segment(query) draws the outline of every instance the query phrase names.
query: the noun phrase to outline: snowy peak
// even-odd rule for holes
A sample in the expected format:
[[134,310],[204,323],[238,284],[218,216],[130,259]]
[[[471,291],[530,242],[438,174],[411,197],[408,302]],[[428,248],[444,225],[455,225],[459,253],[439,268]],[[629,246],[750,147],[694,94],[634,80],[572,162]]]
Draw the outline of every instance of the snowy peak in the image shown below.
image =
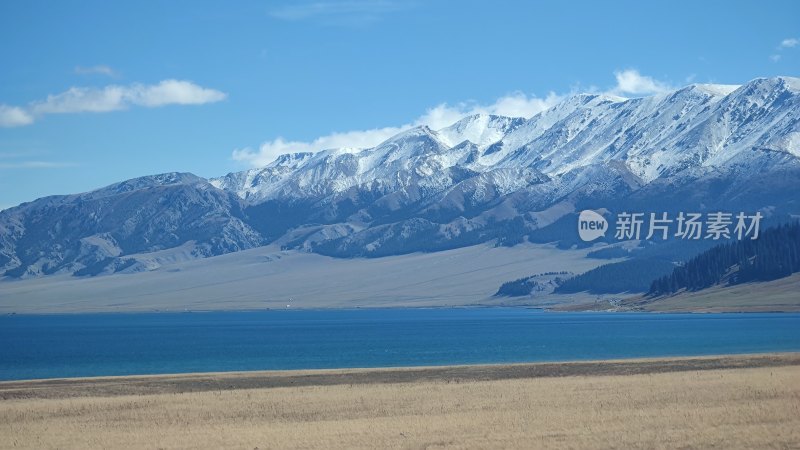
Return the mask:
[[723,97],[729,95],[737,89],[741,87],[741,85],[710,84],[701,84],[693,84],[687,87],[695,90],[704,92],[710,95]]
[[484,114],[476,114],[462,119],[448,127],[441,129],[437,132],[443,142],[452,147],[459,144],[464,141],[469,141],[480,147],[484,148],[500,140],[509,133],[524,123],[526,119]]
[[308,152],[283,154],[267,166],[263,168],[251,169],[246,171],[231,173],[222,177],[209,179],[209,183],[219,189],[234,192],[238,197],[250,201],[258,201],[264,199],[270,186],[275,186],[290,176],[319,154]]
[[731,103],[735,103],[748,102],[754,105],[764,105],[772,102],[778,99],[789,98],[800,94],[800,78],[786,77],[775,77],[771,78],[757,78],[741,86],[730,94],[726,99]]
[[800,78],[785,76],[776,76],[778,77],[761,78],[757,78],[742,86],[744,88],[757,89],[766,91],[773,90],[790,90],[796,92],[800,91]]
[[672,92],[652,97],[654,99],[663,98],[662,103],[666,102],[670,103],[681,102],[694,105],[698,104],[702,104],[708,101],[716,102],[723,99],[731,93],[736,91],[741,86],[735,85],[694,84],[692,84]]
[[394,147],[410,148],[417,146],[430,149],[434,148],[443,149],[450,147],[441,138],[438,133],[427,126],[423,125],[402,132],[387,140],[375,147],[378,151],[383,148]]
[[271,167],[278,167],[297,168],[315,155],[311,152],[300,152],[296,153],[285,154],[279,155],[273,162],[268,165]]
[[795,92],[800,92],[800,78],[796,77],[781,76],[776,78],[781,80],[786,88]]
[[372,149],[365,150],[358,154],[359,160],[359,173],[366,173],[391,166],[405,165],[426,155],[442,153],[450,147],[440,139],[438,134],[426,126],[418,126],[400,133],[385,141]]
[[533,116],[530,121],[538,120],[547,117],[558,117],[562,118],[581,110],[594,108],[602,106],[631,101],[631,99],[607,94],[600,94],[582,93],[569,96],[564,100],[556,105]]
[[[576,95],[528,119],[481,114],[466,117],[438,131],[422,126],[408,129],[367,150],[340,149],[282,155],[266,166],[207,180],[189,174],[171,173],[133,179],[84,194],[48,197],[0,213],[0,272],[12,277],[39,276],[54,273],[94,274],[147,269],[139,255],[186,246],[194,257],[216,255],[270,243],[337,256],[379,256],[415,251],[431,251],[489,241],[521,242],[583,205],[618,207],[633,204],[668,210],[677,206],[701,210],[710,205],[752,211],[763,209],[797,215],[797,192],[800,175],[800,81],[793,77],[760,78],[739,86],[694,84],[675,91],[634,99],[592,94]],[[550,230],[537,238],[553,239]]]
[[312,154],[283,155],[267,167],[229,175],[212,181],[215,186],[232,191],[251,202],[282,197],[305,198],[309,195],[328,195],[376,182],[386,189],[404,188],[423,179],[444,190],[450,182],[444,171],[481,173],[501,168],[538,170],[549,176],[559,176],[583,167],[615,163],[624,164],[630,172],[646,183],[690,169],[694,172],[716,170],[752,157],[752,148],[762,148],[791,155],[797,155],[799,79],[787,77],[755,79],[741,86],[714,84],[692,84],[678,90],[648,97],[629,99],[603,94],[577,94],[528,119],[482,114],[467,116],[449,126],[436,131],[424,126],[408,129],[371,148],[356,152],[331,150]]

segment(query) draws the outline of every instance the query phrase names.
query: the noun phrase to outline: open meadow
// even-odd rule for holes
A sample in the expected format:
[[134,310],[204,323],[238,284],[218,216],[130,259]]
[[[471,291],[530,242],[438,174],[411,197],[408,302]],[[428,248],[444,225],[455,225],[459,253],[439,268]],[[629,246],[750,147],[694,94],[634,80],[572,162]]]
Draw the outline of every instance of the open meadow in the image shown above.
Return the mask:
[[0,446],[7,448],[528,448],[535,447],[558,448],[795,448],[800,445],[800,354],[486,366],[306,371],[130,377],[0,383]]

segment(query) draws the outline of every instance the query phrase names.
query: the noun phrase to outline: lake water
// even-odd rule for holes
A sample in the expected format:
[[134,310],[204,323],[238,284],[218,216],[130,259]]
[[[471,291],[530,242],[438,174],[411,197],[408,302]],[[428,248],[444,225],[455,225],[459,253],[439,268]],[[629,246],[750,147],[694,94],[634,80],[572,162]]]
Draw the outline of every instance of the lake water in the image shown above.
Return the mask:
[[245,312],[99,314],[23,316],[0,316],[0,380],[88,376],[279,369],[378,367],[551,361],[788,351],[800,351],[800,314],[655,314],[633,313],[551,313],[519,308],[489,308],[479,309],[301,310]]

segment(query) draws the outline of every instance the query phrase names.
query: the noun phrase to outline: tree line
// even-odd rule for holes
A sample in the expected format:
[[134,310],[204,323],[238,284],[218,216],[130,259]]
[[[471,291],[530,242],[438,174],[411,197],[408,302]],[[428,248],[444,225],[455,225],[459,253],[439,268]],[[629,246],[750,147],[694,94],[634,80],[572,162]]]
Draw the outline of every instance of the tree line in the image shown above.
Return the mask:
[[754,281],[769,281],[785,277],[800,271],[800,223],[796,222],[764,230],[756,240],[747,239],[734,241],[716,246],[694,257],[681,266],[677,267],[669,274],[653,281],[648,292],[650,296],[670,295],[682,290],[695,291],[723,283],[734,285]]
[[652,280],[663,275],[671,272],[675,266],[672,262],[659,259],[645,259],[635,258],[630,260],[603,265],[564,281],[554,292],[560,294],[576,293],[585,291],[594,294],[602,294],[628,292],[642,292],[646,291]]

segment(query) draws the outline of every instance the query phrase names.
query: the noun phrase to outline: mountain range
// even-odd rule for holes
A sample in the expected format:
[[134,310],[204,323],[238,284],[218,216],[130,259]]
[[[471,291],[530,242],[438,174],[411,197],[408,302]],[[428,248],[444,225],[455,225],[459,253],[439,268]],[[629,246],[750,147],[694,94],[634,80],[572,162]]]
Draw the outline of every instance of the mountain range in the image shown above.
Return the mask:
[[668,93],[630,99],[598,94],[575,95],[529,119],[475,114],[437,131],[424,126],[408,129],[369,149],[338,149],[281,155],[267,166],[207,179],[183,172],[141,177],[82,194],[45,197],[0,212],[0,273],[9,278],[28,278],[54,274],[93,275],[154,269],[172,260],[214,256],[270,244],[337,257],[376,257],[421,251],[437,251],[491,241],[510,246],[523,241],[556,242],[563,246],[584,245],[576,238],[576,212],[586,208],[620,211],[760,211],[773,218],[800,214],[800,79],[790,77],[758,78],[740,86],[695,84]]

